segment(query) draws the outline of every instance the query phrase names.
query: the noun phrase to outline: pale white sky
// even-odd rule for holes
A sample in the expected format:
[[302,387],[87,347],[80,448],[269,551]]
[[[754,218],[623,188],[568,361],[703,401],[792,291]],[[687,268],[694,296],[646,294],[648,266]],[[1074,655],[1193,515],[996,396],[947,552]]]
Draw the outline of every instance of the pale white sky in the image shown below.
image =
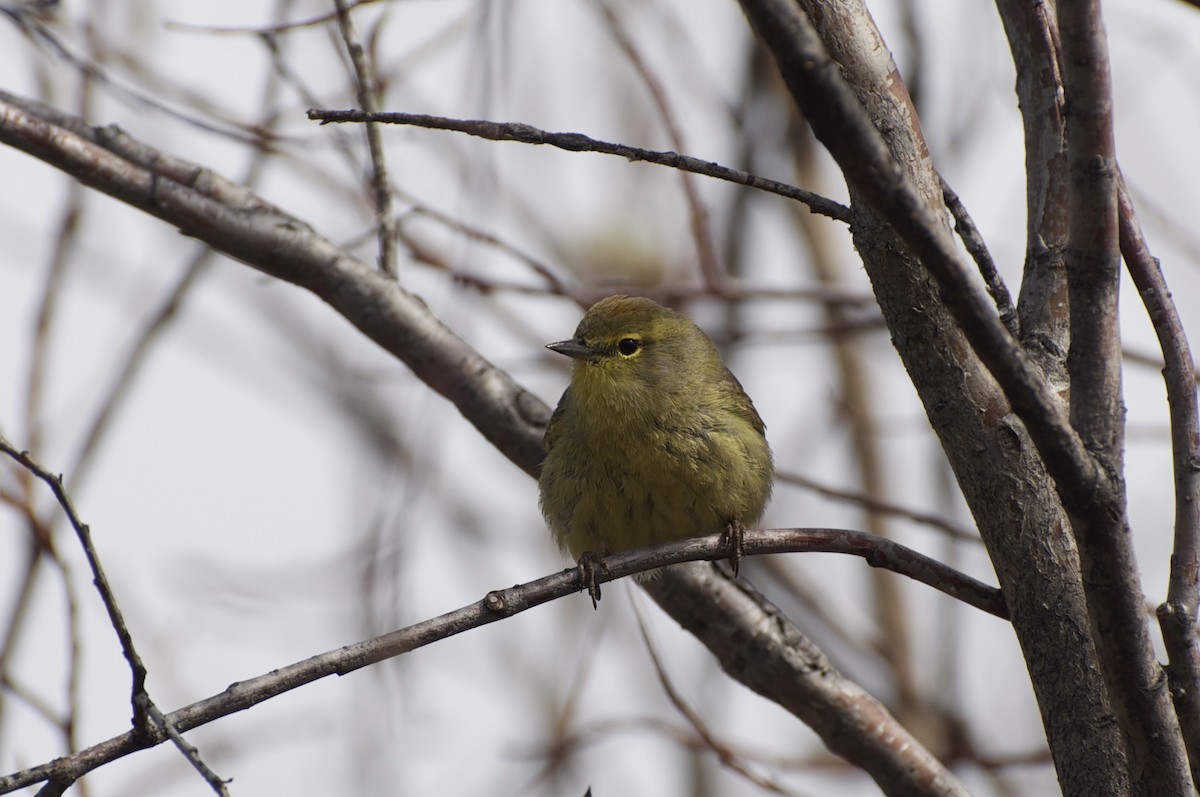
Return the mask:
[[[536,511],[536,484],[493,450],[455,410],[316,299],[218,257],[146,364],[76,496],[150,672],[150,694],[168,711],[304,657],[440,613],[563,566]],[[583,597],[556,603],[345,678],[328,679],[188,734],[235,794],[556,794],[691,794],[680,747],[638,724],[648,717],[685,727],[664,698],[632,617],[639,604],[675,683],[729,743],[772,759],[813,755],[822,747],[792,716],[724,680],[709,655],[634,588],[609,586],[599,613]],[[380,65],[393,76],[390,109],[529,123],[652,148],[670,148],[632,71],[620,59],[590,2],[506,2],[389,3]],[[394,180],[419,201],[500,236],[565,273],[595,267],[596,251],[648,258],[674,276],[695,264],[676,175],[616,159],[465,139],[454,134],[394,128],[384,132]],[[1190,224],[1200,206],[1200,103],[1194,90],[1200,14],[1178,2],[1108,3],[1122,168],[1137,195],[1152,204],[1142,219],[1194,339],[1200,339],[1200,246]],[[41,462],[65,472],[126,348],[197,250],[193,240],[90,191],[50,341]],[[1024,233],[1021,141],[1011,66],[994,8],[921,2],[926,134],[938,165],[969,207],[1016,293]],[[108,46],[137,54],[147,74],[109,65],[114,82],[182,110],[195,90],[216,110],[200,118],[259,122],[267,61],[257,38],[183,27],[264,25],[273,3],[145,0],[101,11]],[[737,101],[746,28],[735,2],[617,4],[669,93],[690,154],[732,163],[727,109]],[[0,431],[20,447],[29,437],[23,419],[32,325],[69,181],[30,157],[0,146]],[[855,486],[827,351],[810,335],[738,346],[730,362],[766,419],[779,466],[837,486]],[[959,648],[958,683],[940,696],[986,722],[976,741],[995,754],[1027,752],[1045,744],[1018,650],[1008,627],[907,583],[918,649],[934,663],[939,645]],[[483,298],[426,266],[401,263],[403,283],[484,354],[551,405],[566,384],[567,368],[539,347],[569,335],[582,311],[564,299],[505,293]],[[335,149],[340,138],[364,157],[357,129],[319,127],[303,118],[310,100],[285,89],[276,101],[287,152],[262,175],[261,194],[369,260],[375,255],[358,174]],[[1163,597],[1171,518],[1164,400],[1156,370],[1128,367],[1130,505],[1150,602]],[[893,500],[966,518],[886,335],[870,337]],[[72,536],[57,537],[78,605],[81,673],[78,741],[89,746],[127,729],[129,676]],[[92,122],[117,124],[147,143],[241,180],[248,163],[242,146],[97,86]],[[60,573],[43,569],[13,668],[23,687],[63,710],[69,638]],[[854,639],[878,635],[862,561],[816,555],[790,563]],[[89,777],[89,795],[208,793],[175,751],[165,747],[131,756]],[[788,287],[812,285],[781,200],[758,201],[751,282]],[[319,27],[280,37],[287,62],[325,107],[353,106],[335,39]],[[6,18],[0,24],[0,89],[36,95],[34,63],[53,81],[59,106],[73,111],[77,72],[29,45]],[[561,782],[536,782],[539,749],[578,682],[577,731],[602,722],[628,723],[586,749]],[[61,742],[42,718],[10,696],[0,719],[0,769],[6,773],[62,753]],[[413,228],[464,271],[536,286],[538,278],[513,260],[427,222]],[[764,526],[862,526],[855,509],[781,486]],[[340,393],[368,393],[414,464],[376,453]],[[23,524],[0,508],[0,617],[7,618],[21,571]],[[811,305],[753,304],[752,330],[808,330],[822,323]],[[784,775],[799,794],[877,794],[865,776]],[[1150,354],[1154,340],[1130,286],[1123,311],[1128,347]],[[837,663],[871,690],[888,688],[877,668],[850,649],[833,649]],[[55,34],[80,53],[83,0],[65,0]],[[903,68],[909,63],[893,3],[871,4]],[[899,521],[900,540],[935,556],[947,553],[938,534]],[[1053,793],[1053,773],[1046,766],[1010,773],[1024,794]],[[761,794],[745,781],[712,765],[713,794]],[[959,547],[957,567],[995,583],[981,552]],[[845,250],[847,283],[868,289],[843,233],[830,223]],[[699,180],[700,196],[714,205],[729,201],[731,187]],[[332,4],[300,2],[286,16],[306,19]],[[958,772],[980,795],[994,793],[987,777]],[[931,663],[918,676],[935,693],[942,676]],[[814,190],[844,195],[832,172]],[[788,611],[823,643],[819,623]],[[701,322],[720,319],[715,307],[695,307]],[[356,14],[364,31],[383,7]],[[753,562],[750,579],[770,581]]]

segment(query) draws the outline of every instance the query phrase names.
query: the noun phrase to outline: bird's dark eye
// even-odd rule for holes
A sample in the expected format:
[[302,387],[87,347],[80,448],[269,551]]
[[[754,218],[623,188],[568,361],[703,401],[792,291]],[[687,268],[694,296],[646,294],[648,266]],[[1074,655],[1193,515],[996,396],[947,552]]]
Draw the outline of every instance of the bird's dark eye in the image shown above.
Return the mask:
[[637,352],[641,347],[641,341],[635,338],[622,338],[617,345],[618,351],[625,357],[631,356]]

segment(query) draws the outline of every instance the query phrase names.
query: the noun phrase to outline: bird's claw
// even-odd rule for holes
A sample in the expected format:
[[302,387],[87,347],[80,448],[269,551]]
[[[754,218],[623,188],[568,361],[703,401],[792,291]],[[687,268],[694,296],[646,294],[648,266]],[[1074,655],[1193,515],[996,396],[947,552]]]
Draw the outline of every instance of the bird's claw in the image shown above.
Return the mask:
[[729,561],[734,577],[738,576],[740,562],[745,554],[745,527],[739,520],[731,520],[726,526],[723,534],[724,542],[729,553]]
[[590,551],[586,551],[579,558],[577,566],[581,583],[586,590],[592,601],[594,609],[598,609],[598,603],[601,598],[600,584],[597,579],[597,572],[607,573],[607,568],[602,556]]

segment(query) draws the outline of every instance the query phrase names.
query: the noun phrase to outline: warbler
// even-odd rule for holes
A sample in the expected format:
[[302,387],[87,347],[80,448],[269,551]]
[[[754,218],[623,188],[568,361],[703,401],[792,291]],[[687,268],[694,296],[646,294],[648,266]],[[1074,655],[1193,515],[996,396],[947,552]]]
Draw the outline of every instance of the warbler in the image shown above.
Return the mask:
[[773,464],[763,421],[741,385],[724,364],[712,340],[690,319],[647,298],[618,295],[600,300],[585,313],[572,339],[549,344],[547,348],[575,359],[571,381],[553,413],[544,440],[547,453],[539,478],[540,507],[560,549],[578,560],[586,554],[605,555],[655,543],[726,531],[732,535],[760,519],[773,487]]

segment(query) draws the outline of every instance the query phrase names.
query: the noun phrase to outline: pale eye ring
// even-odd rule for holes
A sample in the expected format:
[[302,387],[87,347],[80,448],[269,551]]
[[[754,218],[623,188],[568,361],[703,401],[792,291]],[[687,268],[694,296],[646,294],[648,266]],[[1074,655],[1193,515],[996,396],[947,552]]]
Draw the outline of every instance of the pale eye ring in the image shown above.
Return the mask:
[[634,355],[641,347],[641,341],[635,338],[626,337],[620,340],[616,346],[621,355],[628,357]]

